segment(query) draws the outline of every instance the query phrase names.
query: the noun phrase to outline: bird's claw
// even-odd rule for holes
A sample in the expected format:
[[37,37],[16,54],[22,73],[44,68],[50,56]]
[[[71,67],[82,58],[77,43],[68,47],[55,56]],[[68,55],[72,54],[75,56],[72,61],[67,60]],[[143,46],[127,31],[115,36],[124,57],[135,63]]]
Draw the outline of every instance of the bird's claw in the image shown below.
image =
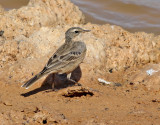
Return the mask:
[[76,83],[75,86],[83,86],[79,83]]

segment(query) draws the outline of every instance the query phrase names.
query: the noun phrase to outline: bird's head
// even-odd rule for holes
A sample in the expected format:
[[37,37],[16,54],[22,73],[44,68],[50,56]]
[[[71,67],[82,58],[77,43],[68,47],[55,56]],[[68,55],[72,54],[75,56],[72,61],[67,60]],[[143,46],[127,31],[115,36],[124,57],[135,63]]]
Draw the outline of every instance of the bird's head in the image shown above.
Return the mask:
[[91,30],[85,30],[79,27],[73,27],[69,29],[68,29],[65,34],[66,41],[68,39],[73,39],[77,36],[82,33],[88,32]]

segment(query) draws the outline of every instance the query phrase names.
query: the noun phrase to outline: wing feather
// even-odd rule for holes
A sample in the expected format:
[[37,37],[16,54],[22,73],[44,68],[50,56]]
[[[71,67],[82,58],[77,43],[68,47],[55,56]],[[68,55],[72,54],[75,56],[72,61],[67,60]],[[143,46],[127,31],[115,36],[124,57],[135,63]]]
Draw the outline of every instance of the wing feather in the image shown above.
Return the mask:
[[73,51],[69,53],[61,56],[59,57],[59,61],[64,62],[68,62],[69,61],[70,62],[75,61],[80,58],[80,57],[82,53],[77,51],[78,52],[75,51]]
[[71,63],[81,58],[82,56],[82,54],[84,54],[86,50],[85,45],[81,44],[81,42],[76,42],[78,43],[73,44],[73,46],[71,46],[71,48],[67,46],[65,45],[67,44],[65,44],[58,49],[49,60],[45,67],[44,68],[41,72],[46,73],[54,70],[57,71],[64,67],[70,63]]

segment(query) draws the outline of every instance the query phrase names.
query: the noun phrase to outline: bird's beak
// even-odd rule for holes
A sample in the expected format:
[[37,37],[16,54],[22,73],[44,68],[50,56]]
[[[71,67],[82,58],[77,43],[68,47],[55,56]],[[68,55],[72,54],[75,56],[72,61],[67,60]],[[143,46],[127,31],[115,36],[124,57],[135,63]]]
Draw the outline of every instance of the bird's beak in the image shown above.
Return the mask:
[[90,32],[92,30],[83,30],[83,32]]

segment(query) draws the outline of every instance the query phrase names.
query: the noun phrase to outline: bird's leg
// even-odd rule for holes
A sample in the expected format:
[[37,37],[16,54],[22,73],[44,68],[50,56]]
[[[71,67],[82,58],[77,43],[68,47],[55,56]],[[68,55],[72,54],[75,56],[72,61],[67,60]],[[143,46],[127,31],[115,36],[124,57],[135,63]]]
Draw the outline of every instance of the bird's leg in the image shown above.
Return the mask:
[[75,83],[75,85],[79,86],[83,86],[81,84],[72,79],[71,78],[71,73],[67,74],[67,79],[70,81]]

